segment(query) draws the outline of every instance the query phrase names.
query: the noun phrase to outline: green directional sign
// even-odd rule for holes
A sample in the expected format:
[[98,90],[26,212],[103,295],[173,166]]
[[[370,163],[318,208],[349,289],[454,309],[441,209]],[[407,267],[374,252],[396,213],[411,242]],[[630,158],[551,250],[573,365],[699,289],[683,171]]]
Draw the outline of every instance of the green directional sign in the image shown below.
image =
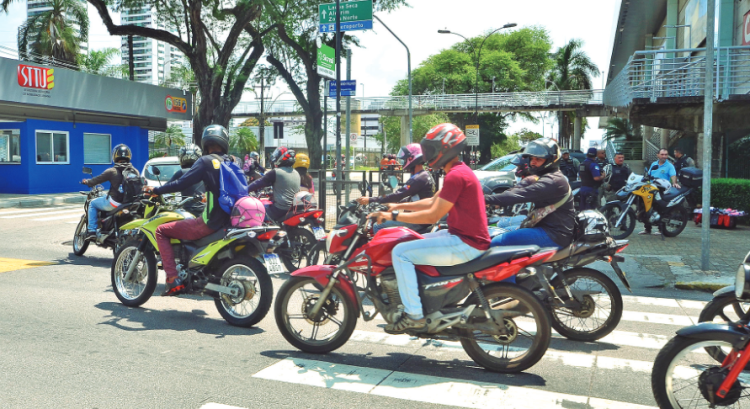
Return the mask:
[[335,79],[335,49],[324,44],[318,49],[317,58],[317,72],[320,76],[331,79]]
[[[363,1],[349,1],[340,3],[340,15],[341,26],[340,31],[350,31],[357,30],[372,29],[373,9],[372,0],[365,0]],[[336,13],[336,3],[319,4],[319,24],[320,32],[331,32],[335,31]]]

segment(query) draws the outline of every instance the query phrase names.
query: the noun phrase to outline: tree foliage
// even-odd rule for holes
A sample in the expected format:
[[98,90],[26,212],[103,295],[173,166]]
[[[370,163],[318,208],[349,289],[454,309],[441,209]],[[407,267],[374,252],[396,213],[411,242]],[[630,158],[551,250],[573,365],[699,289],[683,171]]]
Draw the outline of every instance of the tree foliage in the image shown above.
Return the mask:
[[[89,21],[86,6],[77,0],[50,0],[49,5],[51,9],[31,17],[20,27],[18,41],[19,56],[22,60],[41,61],[45,57],[50,57],[68,64],[71,68],[77,65],[77,58],[80,48],[80,42],[88,42]],[[2,8],[7,13],[8,7],[13,0],[2,0]]]
[[507,155],[511,152],[516,151],[521,149],[521,147],[519,139],[516,135],[512,135],[501,142],[493,144],[491,147],[491,152],[492,158],[495,158]]
[[112,63],[115,56],[119,55],[120,51],[119,49],[113,47],[99,50],[89,50],[87,54],[80,54],[76,57],[80,70],[91,74],[113,77],[120,77],[122,73],[121,65]]
[[[412,128],[413,136],[413,143],[419,143],[427,132],[436,125],[443,123],[449,122],[448,114],[438,112],[433,114],[421,116],[417,116],[413,118]],[[383,124],[386,136],[386,152],[391,153],[397,153],[401,146],[401,122],[400,117],[381,117],[379,122]],[[374,137],[378,142],[383,143],[383,138],[382,134],[378,133]]]
[[180,147],[185,145],[185,136],[182,131],[180,127],[173,125],[167,128],[165,132],[161,132],[155,133],[154,138],[154,148],[165,148]]
[[[251,117],[242,122],[238,127],[242,127],[259,126],[259,123],[260,125],[258,118],[252,117]],[[264,123],[265,126],[272,126],[270,122],[267,120],[265,120]]]
[[530,130],[526,128],[523,128],[519,131],[512,135],[524,145],[531,141],[544,137],[542,135],[536,132]]
[[255,134],[248,127],[241,127],[234,130],[230,135],[230,147],[242,155],[245,155],[251,152],[258,150],[258,140]]
[[615,118],[610,118],[605,129],[604,140],[620,139],[629,141],[635,139],[635,132],[632,123],[627,119],[613,117]]

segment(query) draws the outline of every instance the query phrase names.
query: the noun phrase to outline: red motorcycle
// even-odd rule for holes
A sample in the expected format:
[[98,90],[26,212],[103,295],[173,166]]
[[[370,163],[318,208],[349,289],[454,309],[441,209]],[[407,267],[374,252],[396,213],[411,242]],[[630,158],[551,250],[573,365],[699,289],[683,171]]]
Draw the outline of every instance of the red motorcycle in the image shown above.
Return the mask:
[[[515,284],[502,281],[514,276],[523,270],[530,272],[554,255],[556,251],[532,246],[493,248],[480,257],[465,264],[447,267],[416,266],[417,274],[427,325],[425,330],[407,332],[411,336],[448,341],[458,341],[466,352],[477,364],[496,372],[520,372],[532,366],[541,359],[549,345],[551,334],[549,314],[533,293]],[[342,265],[314,265],[296,271],[278,292],[275,307],[276,322],[283,336],[296,348],[309,353],[326,353],[341,347],[352,335],[360,314],[365,321],[374,320],[379,313],[387,323],[396,322],[403,310],[391,257],[392,250],[397,244],[425,238],[414,231],[401,227],[381,230],[367,243],[359,247],[357,241],[366,240],[372,222],[363,215],[357,223],[332,232],[329,236],[331,251],[347,248]],[[368,300],[375,307],[365,312],[363,299]]]

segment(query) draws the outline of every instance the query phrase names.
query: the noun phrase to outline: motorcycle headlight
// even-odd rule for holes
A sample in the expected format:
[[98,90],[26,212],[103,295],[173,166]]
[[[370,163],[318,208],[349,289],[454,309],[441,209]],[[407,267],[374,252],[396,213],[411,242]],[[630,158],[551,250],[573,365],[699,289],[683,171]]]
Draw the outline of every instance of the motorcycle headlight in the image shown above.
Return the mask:
[[747,288],[747,280],[750,279],[750,265],[746,264],[741,264],[738,268],[736,275],[735,282],[735,292],[736,298],[746,298],[745,292]]

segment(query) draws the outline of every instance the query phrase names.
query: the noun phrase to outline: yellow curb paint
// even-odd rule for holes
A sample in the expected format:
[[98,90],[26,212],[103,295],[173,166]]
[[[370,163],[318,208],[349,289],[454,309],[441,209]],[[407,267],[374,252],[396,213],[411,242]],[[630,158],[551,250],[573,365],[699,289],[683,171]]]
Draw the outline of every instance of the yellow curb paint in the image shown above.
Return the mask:
[[24,269],[53,265],[57,263],[51,262],[38,261],[30,260],[16,259],[4,258],[0,258],[0,273]]

